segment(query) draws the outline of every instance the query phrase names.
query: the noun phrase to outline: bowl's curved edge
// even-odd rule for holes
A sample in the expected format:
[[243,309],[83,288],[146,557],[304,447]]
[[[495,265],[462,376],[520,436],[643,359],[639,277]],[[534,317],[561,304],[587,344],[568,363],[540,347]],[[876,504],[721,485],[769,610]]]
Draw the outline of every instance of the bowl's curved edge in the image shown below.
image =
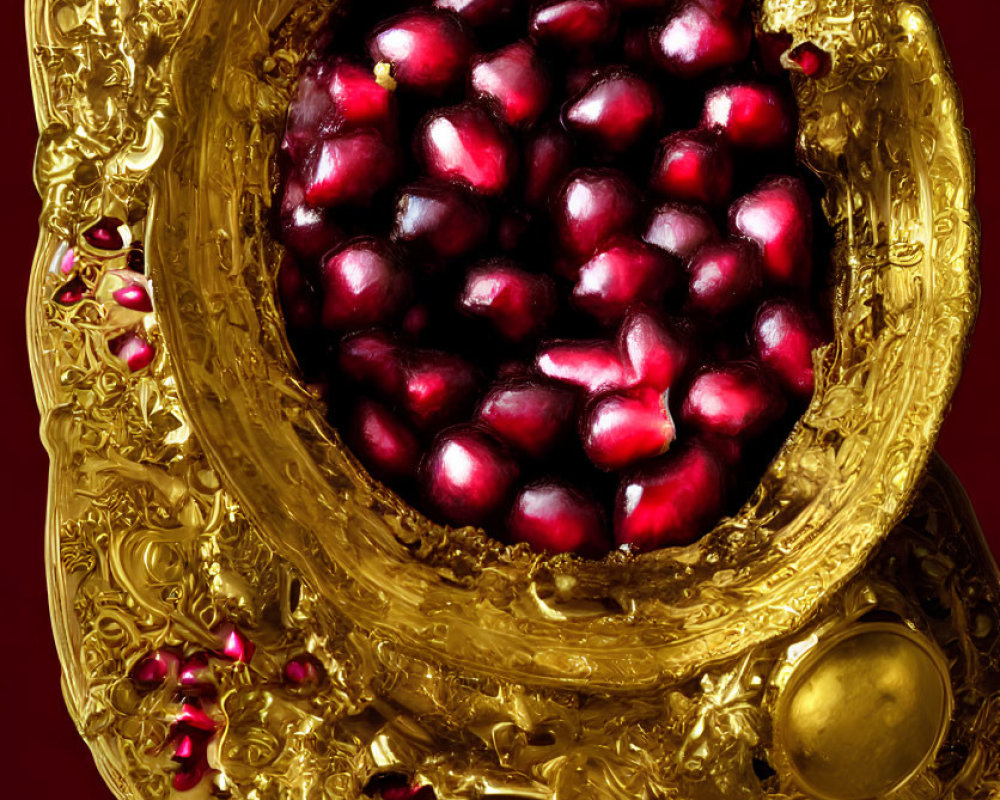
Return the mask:
[[[43,419],[43,439],[52,457],[46,553],[53,621],[68,704],[79,729],[85,735],[106,780],[119,797],[150,797],[165,794],[163,775],[151,774],[147,764],[135,772],[135,750],[123,751],[114,736],[122,736],[122,728],[100,729],[100,721],[130,716],[170,719],[169,702],[147,697],[130,709],[121,709],[109,686],[122,690],[129,669],[149,646],[185,641],[198,648],[211,647],[214,622],[232,617],[252,628],[260,618],[243,606],[253,597],[274,601],[281,591],[271,584],[240,591],[206,577],[205,565],[224,568],[235,565],[210,550],[230,540],[213,528],[216,513],[227,517],[244,535],[249,528],[231,494],[206,484],[218,461],[207,457],[191,432],[173,380],[147,382],[143,374],[133,375],[112,357],[104,341],[123,327],[118,321],[95,324],[88,316],[81,319],[53,307],[48,291],[53,284],[53,265],[63,243],[77,235],[80,221],[120,210],[113,191],[102,198],[89,183],[73,195],[74,171],[57,169],[67,138],[44,76],[43,51],[36,48],[32,66],[43,143],[40,153],[39,190],[45,200],[44,225],[34,267],[28,303],[28,329],[33,374]],[[183,555],[211,608],[189,607],[190,620],[163,622],[161,629],[136,631],[117,641],[118,633],[101,627],[109,618],[94,615],[93,599],[78,590],[93,572],[87,570],[88,547],[99,563],[107,552],[108,519],[88,523],[94,485],[118,487],[123,497],[139,488],[152,494],[165,513],[145,516],[145,523],[167,539],[173,526],[192,526],[192,519],[201,519],[199,540],[171,542],[170,549]],[[126,402],[113,392],[126,393],[128,403],[181,420],[181,427],[155,431],[161,446],[174,433],[169,457],[155,470],[138,459],[109,465],[105,449],[102,463],[81,471],[79,455],[95,456],[94,442],[80,435],[93,430],[93,420],[80,418],[81,383],[76,382],[80,370],[111,376],[101,390],[111,400],[108,407],[126,413]],[[243,673],[236,666],[220,678],[230,687],[245,686],[247,676],[273,675],[277,657],[307,645],[300,640],[264,643],[252,671]],[[28,0],[30,42],[52,44],[51,20],[44,17],[46,2]],[[162,376],[168,355],[156,319],[128,320],[159,347],[153,373]],[[970,308],[979,297],[975,273],[978,249],[978,230],[970,230],[967,256]],[[124,599],[116,611],[126,623],[131,612],[143,621],[167,619],[139,586],[138,595],[150,604],[137,613]],[[373,763],[372,756],[352,754],[347,763],[339,763],[351,786]],[[127,573],[101,563],[112,575],[102,587],[117,597],[137,588],[116,581]],[[971,191],[971,154],[967,134],[956,116],[954,139],[964,144],[964,161]],[[686,666],[687,671],[748,646],[745,639],[727,651],[703,652],[701,661]],[[366,690],[347,683],[335,683],[336,695],[357,703]],[[929,442],[914,463],[909,479],[915,482],[931,449]],[[175,471],[178,449],[196,470],[182,474]],[[117,517],[124,540],[133,523],[128,515]],[[90,142],[70,139],[71,152],[85,153]],[[974,312],[961,316],[963,340],[971,327]],[[77,480],[99,478],[111,481],[83,487]],[[798,609],[791,619],[802,621],[812,609]],[[250,536],[237,540],[250,548],[259,547]],[[954,387],[960,366],[956,364],[947,393]],[[160,755],[155,765],[165,770],[170,761]],[[957,88],[948,83],[952,101],[957,103]],[[903,502],[892,511],[895,519],[904,512]],[[137,230],[143,227],[141,217],[129,226]],[[152,727],[153,735],[162,735],[165,728]],[[93,277],[105,268],[94,266]],[[930,442],[937,428],[926,433]],[[252,551],[259,557],[267,548]],[[772,635],[789,630],[781,626]]]
[[[232,360],[231,353],[282,351],[278,320],[269,309],[267,249],[242,252],[230,245],[237,232],[215,237],[237,217],[222,191],[206,191],[204,177],[225,155],[203,131],[186,138],[182,153],[202,152],[203,162],[188,159],[161,188],[161,221],[155,243],[167,298],[163,323],[172,348],[183,355],[174,364],[183,402],[214,463],[269,542],[307,572],[332,604],[368,628],[409,642],[414,651],[431,649],[447,660],[519,681],[639,688],[678,678],[696,665],[781,634],[807,618],[821,600],[859,569],[907,506],[957,380],[978,297],[976,264],[978,234],[971,209],[971,151],[940,41],[924,5],[860,1],[826,28],[814,4],[772,0],[763,5],[766,24],[844,55],[844,63],[823,83],[798,80],[804,158],[828,182],[828,206],[840,233],[838,262],[842,267],[837,341],[825,352],[817,397],[746,508],[695,546],[631,560],[617,555],[609,564],[547,563],[432,525],[375,486],[325,431],[322,411],[295,382],[285,358]],[[618,618],[571,619],[536,601],[548,570],[576,582],[566,605],[603,598],[602,591],[622,592],[628,612]],[[225,163],[221,186],[264,184],[256,163]],[[240,118],[200,94],[189,100],[243,138]],[[438,552],[473,575],[488,572],[493,589],[479,589],[475,577],[456,587],[446,564],[432,562]],[[917,126],[935,145],[926,162],[920,145],[898,126]],[[429,610],[439,611],[448,631],[438,636],[427,622]],[[430,554],[431,566],[415,562],[407,545]],[[876,163],[901,146],[904,164]],[[192,206],[200,209],[191,225],[174,225]],[[847,103],[871,108],[859,117],[842,112]],[[292,395],[304,410],[291,413],[282,404]],[[246,271],[247,285],[234,289],[231,276]],[[217,297],[226,297],[226,315],[211,308]],[[234,71],[220,61],[220,81]],[[786,508],[800,509],[789,521]]]

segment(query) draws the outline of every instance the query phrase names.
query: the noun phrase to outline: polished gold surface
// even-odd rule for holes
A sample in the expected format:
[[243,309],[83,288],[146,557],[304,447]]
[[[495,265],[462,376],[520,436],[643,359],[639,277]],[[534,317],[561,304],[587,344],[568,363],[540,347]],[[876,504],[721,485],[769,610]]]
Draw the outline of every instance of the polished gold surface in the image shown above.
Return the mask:
[[[765,0],[760,24],[817,42],[833,55],[833,72],[821,81],[797,80],[803,158],[827,185],[826,211],[836,230],[835,342],[817,355],[818,390],[809,410],[745,507],[694,547],[597,562],[535,556],[468,531],[436,527],[368,478],[324,422],[322,404],[296,376],[272,294],[280,249],[266,234],[272,158],[304,44],[336,4],[322,0],[29,0],[27,7],[41,143],[35,172],[45,211],[28,305],[33,367],[52,466],[47,547],[52,610],[68,705],[110,785],[123,799],[170,795],[169,727],[181,708],[174,692],[138,692],[129,672],[150,649],[167,646],[187,654],[218,645],[212,632],[222,621],[236,623],[257,646],[250,664],[212,662],[212,775],[196,790],[242,798],[352,798],[379,771],[398,770],[431,783],[444,800],[496,795],[567,799],[679,797],[688,800],[802,796],[805,777],[791,745],[771,736],[801,652],[883,610],[929,638],[945,654],[956,704],[943,748],[896,793],[904,798],[984,797],[999,789],[997,580],[960,492],[938,465],[918,498],[916,490],[960,368],[977,304],[978,231],[972,206],[971,156],[947,62],[924,4],[890,0]],[[121,218],[127,239],[145,246],[155,312],[124,314],[107,303],[107,288],[127,256],[89,248],[80,233],[101,216]],[[130,330],[157,348],[152,364],[134,373],[112,354],[110,343]],[[287,659],[308,652],[324,667],[320,683],[294,692],[280,677]],[[58,291],[75,280],[85,293],[80,303],[57,303]],[[894,769],[872,765],[866,781]]]
[[951,687],[946,663],[927,638],[899,624],[872,624],[850,628],[812,651],[796,668],[773,718],[778,746],[786,753],[789,772],[808,793],[833,800],[860,800],[883,796],[902,785],[933,758],[947,730],[952,710]]

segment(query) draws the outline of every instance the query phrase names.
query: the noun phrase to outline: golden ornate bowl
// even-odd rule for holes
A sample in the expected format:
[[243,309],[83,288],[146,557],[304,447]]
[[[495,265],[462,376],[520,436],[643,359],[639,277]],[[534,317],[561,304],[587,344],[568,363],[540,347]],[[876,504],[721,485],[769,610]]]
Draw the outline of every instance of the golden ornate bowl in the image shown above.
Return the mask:
[[[796,79],[802,160],[824,181],[826,214],[835,230],[835,340],[816,356],[818,389],[811,405],[745,507],[691,547],[592,562],[539,555],[428,521],[366,475],[325,421],[322,404],[296,374],[273,295],[280,248],[267,234],[272,161],[300,58],[312,33],[337,7],[331,0],[136,0],[117,4],[27,0],[40,138],[36,175],[45,210],[28,306],[34,375],[52,462],[48,543],[50,595],[68,705],[110,785],[122,799],[171,794],[170,734],[180,708],[176,692],[137,685],[135,666],[153,650],[218,652],[220,626],[234,626],[252,645],[242,659],[210,658],[213,772],[192,792],[239,798],[354,798],[381,772],[401,773],[449,798],[817,797],[858,800],[894,792],[901,797],[984,797],[1000,789],[997,602],[1000,584],[961,489],[940,462],[927,463],[960,369],[978,298],[978,243],[970,148],[944,53],[924,3],[895,0],[763,0],[759,26],[813,42],[832,54],[833,70],[823,80]],[[144,248],[154,311],[127,310],[108,302],[131,250]],[[104,251],[82,234],[102,217],[120,220],[121,248]],[[287,664],[306,653],[316,660],[318,678],[304,685],[289,682]],[[152,362],[134,370],[121,360],[123,336],[141,344]]]

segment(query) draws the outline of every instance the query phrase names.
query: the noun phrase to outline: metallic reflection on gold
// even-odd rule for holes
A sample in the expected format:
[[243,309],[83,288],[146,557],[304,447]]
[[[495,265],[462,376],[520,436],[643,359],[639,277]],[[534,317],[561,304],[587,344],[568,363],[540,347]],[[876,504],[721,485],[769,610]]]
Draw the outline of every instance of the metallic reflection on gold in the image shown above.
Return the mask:
[[[887,610],[931,637],[947,656],[951,683],[960,702],[938,758],[898,791],[895,800],[978,800],[1000,790],[1000,679],[999,582],[958,486],[939,462],[923,472],[960,369],[978,300],[978,228],[972,203],[972,157],[948,63],[924,3],[901,0],[761,0],[759,23],[830,51],[834,68],[826,79],[797,81],[801,154],[828,188],[824,208],[837,233],[833,294],[836,340],[817,356],[817,396],[746,507],[693,547],[594,563],[542,557],[463,531],[434,526],[366,477],[325,422],[323,407],[295,372],[273,295],[280,252],[268,233],[272,162],[300,59],[316,28],[339,0],[27,0],[30,47],[40,138],[35,177],[45,204],[28,305],[32,364],[52,471],[46,550],[52,613],[69,709],[114,793],[129,800],[167,798],[175,769],[168,740],[180,709],[177,692],[137,688],[129,671],[156,647],[188,657],[217,645],[214,626],[234,622],[256,647],[249,664],[211,661],[216,734],[208,751],[210,772],[196,794],[244,800],[355,800],[374,773],[393,769],[432,785],[441,800],[503,795],[556,800],[789,800],[803,795],[771,737],[767,683],[790,640],[825,639],[872,611]],[[127,258],[89,248],[80,231],[102,216],[120,219],[128,241],[144,245],[155,312],[121,314],[107,302],[109,282]],[[127,332],[157,348],[153,362],[133,374],[112,354],[111,343]],[[294,689],[284,681],[284,666],[306,654],[320,666],[318,681]],[[67,286],[78,301],[55,302]]]
[[946,731],[952,705],[949,675],[940,655],[932,651],[930,642],[901,625],[861,623],[809,654],[797,668],[778,707],[775,722],[777,746],[785,751],[790,768],[806,790],[831,800],[864,800],[888,794],[921,769],[934,755]]

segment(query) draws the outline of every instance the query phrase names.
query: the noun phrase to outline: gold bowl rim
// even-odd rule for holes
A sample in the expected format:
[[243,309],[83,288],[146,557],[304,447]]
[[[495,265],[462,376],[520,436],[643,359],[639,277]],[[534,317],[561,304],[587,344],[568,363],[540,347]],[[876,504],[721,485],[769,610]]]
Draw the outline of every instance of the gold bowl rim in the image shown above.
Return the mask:
[[[922,2],[855,0],[861,27],[796,0],[764,0],[759,11],[761,26],[815,42],[833,54],[834,71],[821,81],[795,80],[801,115],[800,152],[827,186],[827,208],[837,231],[836,339],[817,359],[817,396],[746,506],[695,545],[633,557],[618,553],[601,563],[540,556],[485,540],[478,532],[436,527],[369,479],[324,423],[323,407],[295,375],[272,296],[278,252],[263,223],[272,185],[268,164],[291,85],[273,83],[262,63],[284,59],[293,65],[327,3],[316,0],[316,18],[289,31],[283,15],[291,5],[274,0],[271,17],[261,18],[250,0],[200,5],[191,17],[191,36],[180,41],[172,107],[145,125],[156,157],[148,170],[147,254],[172,378],[195,434],[264,541],[299,570],[326,601],[375,635],[388,633],[419,653],[528,684],[595,687],[624,692],[657,685],[791,630],[860,567],[905,510],[930,452],[958,377],[978,301],[978,227],[972,205],[972,157],[957,95],[936,30]],[[57,238],[43,234],[35,271],[52,261]],[[227,31],[206,49],[196,33],[209,29]],[[929,153],[912,131],[920,128],[936,143]],[[843,109],[864,107],[872,112],[854,120]]]

